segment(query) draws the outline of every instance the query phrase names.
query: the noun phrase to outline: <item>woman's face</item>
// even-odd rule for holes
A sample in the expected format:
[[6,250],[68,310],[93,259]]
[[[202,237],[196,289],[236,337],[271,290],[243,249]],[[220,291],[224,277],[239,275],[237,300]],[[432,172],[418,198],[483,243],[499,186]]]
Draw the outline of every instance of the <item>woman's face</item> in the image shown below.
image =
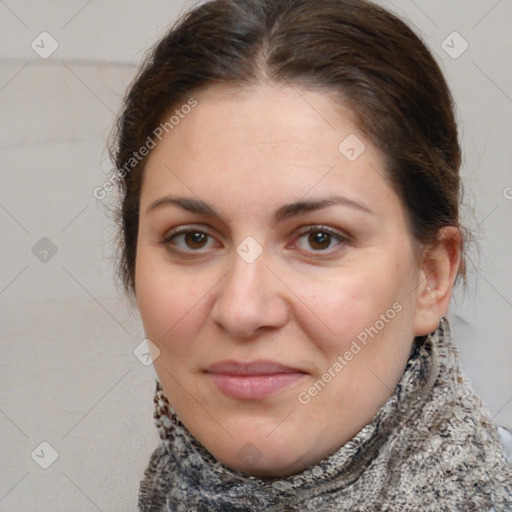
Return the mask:
[[[384,160],[348,116],[323,93],[265,85],[241,93],[217,85],[196,96],[197,104],[174,125],[151,152],[145,171],[141,195],[136,268],[136,297],[147,337],[161,350],[153,364],[169,401],[194,437],[224,464],[258,477],[292,475],[330,455],[367,424],[394,390],[408,359],[414,336],[427,333],[418,318],[417,299],[424,286],[424,274],[414,258],[413,242],[399,198],[384,178]],[[210,367],[221,362],[246,363],[264,359],[287,368],[258,365],[252,368],[258,375],[240,375],[240,367],[218,367],[215,374]]]

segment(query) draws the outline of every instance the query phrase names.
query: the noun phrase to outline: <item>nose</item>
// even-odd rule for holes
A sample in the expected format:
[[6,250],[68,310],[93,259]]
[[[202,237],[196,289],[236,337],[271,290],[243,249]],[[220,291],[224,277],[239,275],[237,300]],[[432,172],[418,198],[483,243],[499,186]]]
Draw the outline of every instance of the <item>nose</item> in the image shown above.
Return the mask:
[[279,328],[287,323],[289,312],[289,307],[286,295],[287,286],[277,277],[278,273],[272,268],[264,250],[261,255],[254,261],[249,263],[236,253],[233,254],[232,267],[220,282],[214,289],[217,293],[211,313],[211,317],[216,324],[234,338],[251,338],[270,328]]

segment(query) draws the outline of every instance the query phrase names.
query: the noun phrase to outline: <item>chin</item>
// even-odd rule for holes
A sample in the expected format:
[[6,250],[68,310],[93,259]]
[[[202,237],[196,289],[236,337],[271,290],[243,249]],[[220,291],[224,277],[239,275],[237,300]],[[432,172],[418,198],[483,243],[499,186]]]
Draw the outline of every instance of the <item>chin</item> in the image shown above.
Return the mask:
[[244,460],[240,461],[238,457],[235,457],[235,460],[222,461],[225,465],[249,475],[267,479],[280,478],[292,475],[299,472],[306,467],[302,468],[298,466],[295,457],[289,462],[274,454],[270,459],[262,454],[260,459],[256,461],[256,458],[251,462]]
[[216,459],[231,468],[249,475],[265,478],[278,478],[288,476],[299,472],[309,466],[306,455],[297,452],[297,443],[290,443],[290,437],[270,439],[266,436],[261,437],[248,435],[248,428],[243,435],[235,436],[233,446],[211,452]]

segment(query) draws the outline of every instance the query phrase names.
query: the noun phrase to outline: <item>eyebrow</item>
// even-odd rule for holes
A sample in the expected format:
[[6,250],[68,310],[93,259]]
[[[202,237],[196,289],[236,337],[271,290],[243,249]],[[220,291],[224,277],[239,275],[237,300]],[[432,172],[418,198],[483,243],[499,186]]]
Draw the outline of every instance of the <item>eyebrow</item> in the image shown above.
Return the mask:
[[[283,205],[274,212],[274,221],[278,223],[295,216],[305,213],[325,208],[336,205],[340,205],[353,208],[369,214],[375,214],[370,208],[361,202],[356,200],[341,196],[334,196],[332,195],[324,198],[308,200],[303,200]],[[146,210],[146,214],[163,207],[175,205],[180,207],[190,212],[212,217],[222,218],[220,214],[209,204],[201,200],[191,198],[171,196],[165,196],[151,203]]]

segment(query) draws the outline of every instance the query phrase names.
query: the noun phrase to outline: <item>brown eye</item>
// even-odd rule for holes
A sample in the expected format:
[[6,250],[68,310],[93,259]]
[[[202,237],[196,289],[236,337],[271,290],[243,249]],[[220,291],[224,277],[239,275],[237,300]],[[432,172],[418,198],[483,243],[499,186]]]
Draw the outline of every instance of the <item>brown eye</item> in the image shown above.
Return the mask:
[[175,230],[165,235],[161,243],[171,249],[177,249],[178,251],[191,253],[196,252],[200,252],[201,249],[207,248],[209,238],[212,238],[210,234],[198,229],[183,229],[179,230]]
[[204,233],[196,231],[191,231],[184,234],[184,238],[185,244],[189,247],[194,249],[203,248],[208,235]]
[[331,241],[332,235],[323,231],[316,231],[308,234],[308,243],[316,250],[321,250],[325,249],[329,247]]
[[329,254],[331,249],[349,242],[349,238],[324,226],[311,226],[306,230],[299,234],[299,239],[306,239],[306,243],[307,247],[298,247],[308,252],[313,252]]

